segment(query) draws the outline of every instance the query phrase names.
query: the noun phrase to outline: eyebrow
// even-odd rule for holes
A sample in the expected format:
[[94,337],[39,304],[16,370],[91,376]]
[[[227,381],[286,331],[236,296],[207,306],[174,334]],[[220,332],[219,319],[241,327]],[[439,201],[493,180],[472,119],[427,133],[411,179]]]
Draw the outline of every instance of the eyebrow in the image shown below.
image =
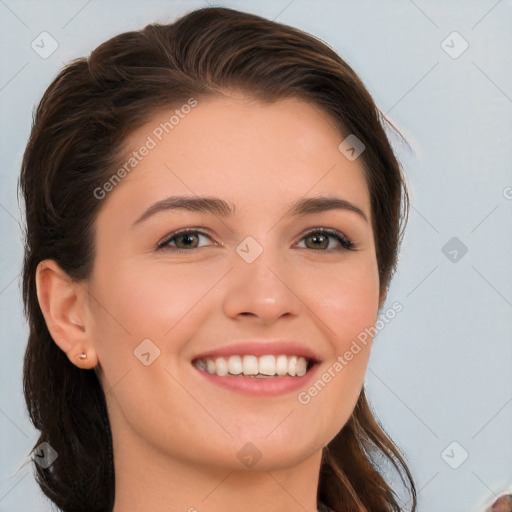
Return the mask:
[[[223,217],[233,217],[236,212],[236,207],[232,202],[228,202],[219,198],[211,197],[171,196],[153,204],[134,222],[133,226],[135,226],[152,216],[163,211],[182,210],[196,212],[209,213]],[[368,218],[362,210],[348,200],[334,196],[317,196],[319,197],[301,198],[290,206],[285,215],[292,216],[298,216],[323,212],[333,210],[346,210],[354,212],[368,223]]]

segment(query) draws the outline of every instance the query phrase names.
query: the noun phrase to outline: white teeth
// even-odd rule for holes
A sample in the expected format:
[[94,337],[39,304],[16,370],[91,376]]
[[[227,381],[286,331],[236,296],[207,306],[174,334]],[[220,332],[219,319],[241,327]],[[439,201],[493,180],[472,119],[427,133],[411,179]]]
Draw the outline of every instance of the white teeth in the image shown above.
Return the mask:
[[301,377],[307,372],[308,362],[305,357],[281,355],[277,356],[271,355],[256,356],[252,355],[233,355],[229,357],[205,358],[197,361],[196,365],[200,368],[211,374],[215,374],[220,376],[233,375],[255,376],[259,378],[288,375]]
[[297,357],[295,356],[291,356],[288,361],[288,371],[289,375],[294,376],[296,376],[296,371]]
[[307,362],[304,358],[300,357],[297,359],[296,368],[296,375],[298,376],[302,376],[306,373],[307,369]]
[[220,357],[215,360],[216,367],[216,371],[217,375],[222,376],[227,375],[228,373],[228,364],[225,358],[221,357]]
[[288,372],[288,360],[286,355],[281,355],[276,358],[276,373],[281,376],[286,375]]
[[247,355],[243,357],[242,364],[242,371],[244,375],[256,375],[259,373],[258,362],[258,358],[255,356],[249,355]]
[[206,361],[206,368],[207,372],[211,374],[215,374],[216,372],[216,365],[214,360],[208,359]]
[[275,366],[275,355],[263,355],[265,356],[260,356],[258,361],[259,365],[259,373],[270,376],[274,375],[276,373]]
[[233,375],[238,375],[243,372],[242,371],[242,360],[241,356],[234,355],[229,358],[228,363],[228,372]]

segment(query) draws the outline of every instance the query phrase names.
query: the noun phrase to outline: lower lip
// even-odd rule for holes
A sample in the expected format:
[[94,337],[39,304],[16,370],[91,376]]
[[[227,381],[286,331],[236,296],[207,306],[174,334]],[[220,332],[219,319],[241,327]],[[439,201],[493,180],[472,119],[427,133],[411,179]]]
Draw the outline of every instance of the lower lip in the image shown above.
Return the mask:
[[248,395],[265,396],[277,396],[296,391],[306,386],[311,379],[318,365],[314,364],[303,376],[298,377],[286,376],[278,377],[260,378],[230,375],[222,376],[215,375],[202,370],[193,365],[196,370],[208,381],[219,386]]

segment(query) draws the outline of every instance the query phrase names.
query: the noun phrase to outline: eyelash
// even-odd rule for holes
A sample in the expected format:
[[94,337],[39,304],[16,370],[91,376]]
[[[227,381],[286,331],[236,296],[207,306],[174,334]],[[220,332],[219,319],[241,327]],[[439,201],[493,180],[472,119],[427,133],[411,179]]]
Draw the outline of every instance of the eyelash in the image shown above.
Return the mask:
[[[301,239],[300,241],[312,235],[320,235],[335,238],[340,243],[340,247],[332,249],[309,249],[318,252],[327,252],[351,250],[356,250],[353,243],[338,231],[326,228],[316,228],[306,233]],[[173,240],[182,236],[193,234],[199,234],[211,238],[208,234],[202,231],[194,229],[186,229],[172,233],[164,238],[157,246],[157,251],[171,251],[175,253],[182,254],[189,253],[193,250],[199,248],[184,249],[172,247],[167,244]]]

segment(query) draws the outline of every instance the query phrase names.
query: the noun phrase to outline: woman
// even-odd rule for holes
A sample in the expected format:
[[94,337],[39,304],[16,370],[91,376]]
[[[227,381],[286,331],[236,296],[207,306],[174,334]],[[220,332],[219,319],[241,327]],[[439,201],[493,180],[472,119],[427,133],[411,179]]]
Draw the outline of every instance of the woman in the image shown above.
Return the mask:
[[20,183],[26,205],[26,247],[23,288],[30,333],[24,368],[25,395],[31,418],[41,435],[37,446],[47,465],[35,458],[39,485],[62,511],[199,511],[270,510],[401,511],[397,495],[383,475],[388,461],[400,474],[416,506],[416,490],[404,458],[374,418],[365,397],[363,383],[375,324],[394,270],[407,206],[407,195],[400,168],[384,132],[383,117],[354,71],[324,43],[294,28],[226,8],[197,9],[170,25],[149,25],[143,31],[121,34],[98,47],[88,59],[78,59],[66,67],[48,88],[38,108],[23,161]]

